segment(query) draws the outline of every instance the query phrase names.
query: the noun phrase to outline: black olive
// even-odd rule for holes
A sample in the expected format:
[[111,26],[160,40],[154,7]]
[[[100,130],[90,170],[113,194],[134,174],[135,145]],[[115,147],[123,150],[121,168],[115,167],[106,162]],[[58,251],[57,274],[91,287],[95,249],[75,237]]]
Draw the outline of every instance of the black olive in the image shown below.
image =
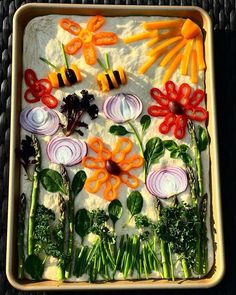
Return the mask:
[[118,71],[116,70],[114,71],[113,72],[113,73],[118,84],[119,85],[123,84],[121,82],[121,80],[120,75]]
[[119,175],[121,173],[121,169],[120,168],[115,162],[111,160],[107,160],[106,163],[106,170],[111,174],[115,175]]
[[58,83],[59,81],[59,86],[61,87],[65,86],[64,82],[60,73],[57,73]]
[[115,88],[110,77],[109,78],[109,74],[105,74],[106,77],[109,85],[109,89],[111,90]]
[[65,73],[66,75],[67,80],[68,80],[71,85],[75,84],[77,81],[76,75],[75,74],[73,70],[71,69],[67,69]]
[[169,104],[169,108],[171,112],[177,115],[179,115],[183,114],[184,111],[182,106],[178,103],[173,101],[172,100]]

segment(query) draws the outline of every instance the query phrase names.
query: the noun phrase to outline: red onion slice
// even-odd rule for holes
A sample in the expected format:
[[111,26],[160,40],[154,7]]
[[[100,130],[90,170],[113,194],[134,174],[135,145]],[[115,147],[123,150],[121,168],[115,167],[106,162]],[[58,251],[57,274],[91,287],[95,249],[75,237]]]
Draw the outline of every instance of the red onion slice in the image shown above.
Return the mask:
[[87,147],[86,143],[80,140],[75,139],[67,137],[61,137],[59,136],[54,138],[48,143],[46,151],[49,159],[51,160],[49,161],[59,164],[63,164],[66,166],[73,166],[81,162],[84,157],[86,156],[87,152]]
[[22,111],[20,115],[20,123],[23,129],[24,129],[29,132],[41,135],[51,135],[55,134],[59,127],[59,118],[56,112],[46,107],[27,107],[22,110]]
[[135,95],[126,93],[119,93],[115,95],[108,97],[104,103],[103,108],[104,113],[106,117],[117,123],[122,123],[126,122],[130,120],[135,120],[141,114],[142,110],[142,103],[140,99],[140,98]]
[[165,168],[161,168],[160,170],[156,171],[152,171],[152,172],[148,174],[146,184],[147,188],[151,194],[158,197],[159,198],[169,198],[175,195],[177,195],[185,191],[188,185],[188,181],[186,173],[182,168],[178,167],[167,167]]

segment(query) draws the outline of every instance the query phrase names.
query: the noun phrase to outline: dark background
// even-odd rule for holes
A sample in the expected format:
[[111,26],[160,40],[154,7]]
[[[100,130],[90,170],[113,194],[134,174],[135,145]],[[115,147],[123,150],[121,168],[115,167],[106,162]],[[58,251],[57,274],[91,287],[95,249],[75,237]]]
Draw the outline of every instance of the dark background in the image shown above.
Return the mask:
[[[155,5],[195,5],[204,8],[210,15],[213,21],[214,27],[214,48],[216,100],[217,104],[220,166],[221,183],[222,191],[221,191],[223,215],[226,267],[225,277],[220,284],[212,289],[192,290],[148,290],[122,291],[123,295],[134,293],[138,295],[144,292],[147,294],[207,294],[235,294],[236,290],[236,175],[235,171],[236,163],[236,54],[236,0],[208,0],[204,1],[194,0],[129,0],[110,0],[100,1],[96,0],[80,1],[75,0],[24,1],[16,0],[14,1],[0,0],[0,86],[1,90],[0,101],[0,295],[9,295],[13,294],[22,295],[44,295],[48,292],[21,292],[13,289],[7,281],[5,273],[6,239],[7,218],[8,176],[10,111],[10,90],[11,70],[12,18],[16,10],[22,4],[31,2],[70,3],[108,4]],[[116,294],[120,293],[120,291],[109,291],[109,293]],[[103,294],[105,291],[96,291],[96,294]],[[88,294],[88,292],[82,291],[80,293]],[[55,294],[59,292],[53,292],[50,294]],[[66,294],[67,292],[59,294]]]

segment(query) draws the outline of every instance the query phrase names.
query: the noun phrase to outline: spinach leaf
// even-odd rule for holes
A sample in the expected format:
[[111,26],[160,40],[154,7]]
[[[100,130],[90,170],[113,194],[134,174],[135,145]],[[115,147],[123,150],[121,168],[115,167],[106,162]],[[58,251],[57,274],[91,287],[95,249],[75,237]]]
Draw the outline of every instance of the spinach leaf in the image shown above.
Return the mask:
[[170,156],[171,158],[176,159],[180,156],[181,153],[178,148],[176,149],[172,151],[171,150]]
[[87,210],[84,208],[79,210],[78,210],[75,217],[75,230],[78,235],[83,239],[88,233],[89,230],[91,226],[91,213]]
[[181,153],[180,152],[180,157],[184,163],[188,166],[192,166],[192,160],[191,156],[187,153],[183,153],[185,152]]
[[181,144],[179,147],[179,148],[182,152],[186,152],[190,149],[189,148],[186,144]]
[[172,151],[178,148],[178,145],[174,142],[176,141],[170,140],[166,140],[162,142],[164,143],[163,144],[166,149],[171,152]]
[[24,267],[27,273],[35,280],[41,280],[44,270],[44,265],[40,258],[34,254],[32,254],[28,256],[25,262]]
[[142,209],[143,205],[143,198],[140,192],[138,191],[134,191],[132,192],[131,192],[127,199],[127,207],[129,210],[131,214],[131,218],[132,217],[135,215],[140,213]]
[[110,133],[115,135],[122,136],[123,136],[130,133],[124,126],[118,125],[112,125],[109,130]]
[[114,200],[109,204],[108,209],[109,216],[115,226],[115,224],[121,217],[123,212],[123,210],[122,205],[120,201],[116,199]]
[[144,156],[146,163],[147,171],[151,164],[157,163],[160,158],[164,155],[164,147],[162,142],[160,138],[156,137],[153,137],[155,138],[151,138],[146,144],[146,147],[144,152]]
[[143,115],[140,121],[140,123],[142,127],[142,132],[145,132],[147,130],[151,123],[151,117],[147,115]]
[[44,170],[40,171],[39,178],[43,186],[47,191],[52,192],[61,192],[65,194],[66,192],[65,187],[64,189],[63,181],[62,177],[59,172],[56,171],[51,169],[42,169]]
[[74,196],[78,195],[81,190],[83,189],[85,182],[87,178],[86,173],[84,171],[80,170],[81,171],[78,171],[75,175],[73,179],[71,189],[72,187],[72,191],[74,195]]
[[207,147],[208,143],[208,135],[206,129],[201,126],[199,126],[198,129],[198,148],[200,152],[204,151]]

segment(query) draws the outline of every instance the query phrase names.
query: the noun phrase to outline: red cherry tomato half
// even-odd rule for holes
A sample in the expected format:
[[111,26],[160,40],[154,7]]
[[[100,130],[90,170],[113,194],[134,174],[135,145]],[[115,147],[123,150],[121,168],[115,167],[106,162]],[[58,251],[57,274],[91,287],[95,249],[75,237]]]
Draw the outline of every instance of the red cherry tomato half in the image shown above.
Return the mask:
[[44,94],[41,99],[41,102],[47,106],[47,107],[52,109],[56,107],[58,104],[58,99],[57,99],[53,96],[49,94]]
[[31,90],[33,89],[29,88],[25,91],[24,98],[28,103],[34,103],[40,101],[40,98],[39,97],[35,97],[32,92]]
[[25,82],[28,87],[32,87],[38,79],[36,73],[31,69],[26,69],[24,73],[24,78]]

